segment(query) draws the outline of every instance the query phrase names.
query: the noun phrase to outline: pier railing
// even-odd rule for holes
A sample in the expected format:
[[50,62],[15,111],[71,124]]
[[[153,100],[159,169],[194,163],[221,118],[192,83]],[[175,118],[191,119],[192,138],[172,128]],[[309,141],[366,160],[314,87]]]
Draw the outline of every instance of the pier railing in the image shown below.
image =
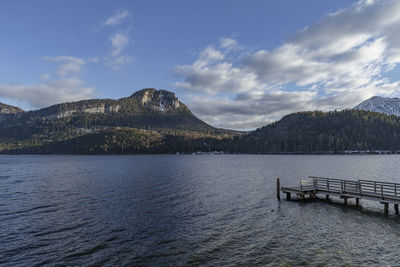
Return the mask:
[[312,179],[314,188],[317,191],[321,191],[326,193],[347,194],[352,194],[362,196],[366,196],[383,199],[400,199],[400,184],[398,183],[384,182],[368,180],[361,180],[355,181],[331,178],[311,176],[308,178]]
[[302,192],[305,189],[315,189],[315,180],[313,179],[302,179],[304,180],[300,180],[300,188]]

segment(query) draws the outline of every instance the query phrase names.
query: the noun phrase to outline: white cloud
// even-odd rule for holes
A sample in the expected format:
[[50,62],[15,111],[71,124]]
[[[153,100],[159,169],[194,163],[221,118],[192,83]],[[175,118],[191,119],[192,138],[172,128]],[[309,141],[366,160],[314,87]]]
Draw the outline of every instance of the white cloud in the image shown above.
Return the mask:
[[100,62],[100,61],[99,57],[95,56],[96,57],[87,57],[87,61],[94,63],[96,63]]
[[113,26],[121,24],[121,23],[131,15],[129,11],[125,10],[121,10],[123,11],[117,12],[115,13],[104,22],[103,23],[104,26]]
[[[399,82],[390,80],[383,75],[395,68],[400,61],[400,1],[370,1],[360,1],[351,6],[329,14],[320,21],[307,27],[293,35],[287,42],[272,50],[245,51],[240,53],[229,48],[238,46],[236,40],[229,38],[220,39],[219,49],[209,46],[201,53],[196,61],[190,65],[177,66],[174,70],[175,75],[183,79],[173,84],[180,89],[188,90],[203,99],[207,97],[210,102],[225,108],[202,108],[201,101],[193,101],[193,108],[200,117],[221,126],[235,125],[240,128],[246,127],[253,128],[261,126],[266,122],[279,118],[289,112],[314,109],[339,109],[351,107],[363,100],[374,95],[382,95],[389,96],[399,94]],[[291,103],[291,108],[287,108],[287,103]],[[237,120],[233,124],[232,119]]]
[[128,34],[125,32],[118,32],[109,37],[112,47],[111,56],[116,57],[120,55],[122,51],[129,43],[130,42]]
[[86,99],[95,96],[95,92],[94,87],[88,86],[85,85],[83,80],[79,77],[85,64],[85,60],[80,58],[69,56],[58,56],[56,57],[44,57],[43,60],[48,62],[52,62],[58,64],[55,71],[58,77],[52,79],[51,74],[46,73],[40,76],[40,81],[33,84],[18,84],[8,85],[0,84],[0,97],[11,99],[26,103],[33,108],[41,108],[58,103]]
[[44,60],[50,62],[57,63],[59,64],[56,71],[58,75],[65,77],[66,76],[79,74],[84,66],[85,64],[85,60],[83,59],[71,56],[67,56],[63,56],[51,57],[47,56],[43,58]]
[[[105,64],[110,67],[114,70],[119,70],[124,68],[128,65],[134,61],[133,57],[123,52],[126,48],[131,42],[130,33],[132,26],[130,21],[127,26],[125,24],[125,30],[118,29],[108,37],[111,46],[111,50],[108,56],[105,57]],[[124,10],[116,13],[105,21],[102,25],[112,26],[119,25],[129,17],[132,15],[126,10]]]
[[220,41],[220,47],[223,49],[228,49],[233,50],[241,48],[240,46],[235,39],[231,38],[221,38]]
[[117,70],[121,69],[125,67],[134,61],[133,57],[129,55],[123,53],[124,48],[129,45],[130,41],[128,31],[124,31],[126,32],[118,32],[110,36],[109,41],[110,39],[112,49],[110,54],[106,59],[106,64],[112,68],[113,70]]
[[106,59],[106,64],[116,71],[122,69],[134,61],[134,58],[128,55],[123,55],[119,56],[115,56],[109,57]]
[[40,77],[40,80],[43,81],[48,81],[52,78],[51,77],[49,73],[44,73],[46,74],[42,74]]
[[34,84],[26,85],[22,84],[18,85],[0,85],[0,97],[12,99],[27,103],[34,108],[40,108],[63,102],[76,101],[89,98],[94,96],[94,88],[84,86],[82,80],[74,78],[65,78],[57,80],[44,81]]

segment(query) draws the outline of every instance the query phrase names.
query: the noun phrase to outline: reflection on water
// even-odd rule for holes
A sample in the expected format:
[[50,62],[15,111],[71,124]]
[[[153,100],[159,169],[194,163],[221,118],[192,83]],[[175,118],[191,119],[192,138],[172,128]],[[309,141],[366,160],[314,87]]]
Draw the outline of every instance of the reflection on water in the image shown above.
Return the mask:
[[275,194],[275,178],[280,176],[282,185],[294,185],[299,179],[312,175],[354,179],[371,179],[400,182],[397,169],[400,157],[395,155],[377,156],[277,156],[251,155],[211,155],[205,156],[183,155],[154,155],[150,156],[0,156],[0,264],[9,266],[44,265],[109,265],[195,266],[238,265],[244,266],[309,265],[390,265],[400,262],[400,220],[394,215],[385,216],[378,202],[362,202],[363,210],[341,205],[339,200],[328,203],[324,201],[305,202],[291,201],[277,202]]

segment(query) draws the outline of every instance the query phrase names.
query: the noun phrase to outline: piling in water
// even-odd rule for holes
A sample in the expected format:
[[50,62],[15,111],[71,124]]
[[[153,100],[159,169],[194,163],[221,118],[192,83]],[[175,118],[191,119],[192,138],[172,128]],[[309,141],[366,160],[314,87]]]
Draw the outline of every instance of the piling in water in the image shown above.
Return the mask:
[[281,192],[280,185],[280,178],[277,178],[277,198],[280,202],[280,190]]

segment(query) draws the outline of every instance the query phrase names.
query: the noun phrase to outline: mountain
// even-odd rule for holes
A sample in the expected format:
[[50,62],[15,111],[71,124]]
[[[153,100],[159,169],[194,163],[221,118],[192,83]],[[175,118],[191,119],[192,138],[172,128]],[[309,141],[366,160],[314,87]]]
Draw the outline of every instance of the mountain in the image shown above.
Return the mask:
[[390,115],[400,116],[400,98],[391,98],[375,96],[364,101],[358,105],[353,108],[355,109],[368,111],[379,112],[384,113]]
[[381,113],[359,110],[351,110],[324,112],[317,111],[311,112],[302,112],[290,114],[284,117],[280,120],[251,132],[241,137],[238,137],[232,142],[233,146],[229,150],[245,153],[342,153],[347,150],[379,150],[400,151],[400,118],[396,116],[391,116]]
[[1,103],[0,104],[0,124],[4,122],[5,120],[19,116],[25,112],[21,109],[17,107]]
[[[400,117],[377,112],[367,111],[357,108],[350,110],[323,112],[319,111],[294,113],[284,116],[281,120],[247,133],[215,128],[197,118],[172,92],[148,88],[139,91],[128,97],[115,100],[111,99],[96,99],[60,104],[37,110],[25,112],[18,108],[2,104],[3,112],[0,116],[0,153],[99,154],[168,153],[190,153],[198,151],[225,151],[237,153],[342,153],[348,150],[388,150],[398,153],[400,149]],[[373,102],[370,107],[384,107],[388,110],[395,111],[394,105],[389,105],[387,99],[379,98],[371,98],[369,103]]]
[[217,129],[207,124],[199,119],[181,102],[177,98],[174,93],[166,90],[158,90],[150,88],[138,91],[129,97],[116,100],[110,99],[100,99],[84,100],[76,102],[58,104],[38,110],[26,112],[20,116],[11,117],[2,124],[7,126],[14,125],[20,125],[25,126],[29,124],[37,126],[38,124],[50,127],[56,123],[65,122],[70,127],[75,127],[88,129],[92,128],[107,127],[129,127],[149,129],[168,129],[187,130],[205,132],[215,132]]
[[21,109],[17,107],[0,103],[0,115],[19,114],[25,112]]
[[203,150],[211,144],[216,144],[221,139],[231,139],[240,132],[215,128],[200,120],[170,91],[148,88],[139,91],[128,97],[115,100],[111,99],[95,99],[59,104],[38,110],[9,114],[0,121],[0,152],[7,153],[148,153],[175,152],[178,148],[182,148],[184,152],[192,152],[198,150]]

